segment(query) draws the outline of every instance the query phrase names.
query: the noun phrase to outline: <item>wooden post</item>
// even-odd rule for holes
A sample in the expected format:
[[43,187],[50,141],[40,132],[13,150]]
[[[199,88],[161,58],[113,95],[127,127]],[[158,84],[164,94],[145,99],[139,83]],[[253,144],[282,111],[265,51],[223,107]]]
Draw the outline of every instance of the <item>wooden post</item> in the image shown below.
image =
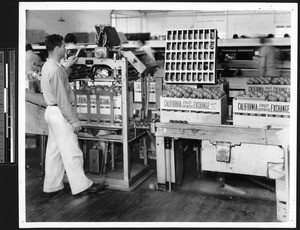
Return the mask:
[[45,172],[45,163],[46,147],[46,139],[47,139],[45,135],[41,135],[40,138],[41,138],[40,145],[41,150],[40,161],[41,174],[44,174]]
[[197,171],[197,178],[200,179],[201,177],[201,139],[199,142],[199,145],[198,142],[197,143],[198,145],[194,146],[193,150],[194,150],[196,155]]
[[155,75],[155,81],[156,97],[156,110],[159,110],[160,108],[160,96],[162,95],[163,87],[163,83],[164,71],[161,67],[161,69],[159,69],[155,72],[154,77]]
[[166,157],[164,143],[164,137],[161,137],[157,136],[156,139],[156,150],[157,174],[157,183],[161,184],[165,184],[166,182]]
[[144,161],[144,165],[147,166],[148,164],[148,152],[147,143],[147,139],[145,138],[147,138],[146,134],[143,138],[142,136],[143,144],[143,149]]
[[114,172],[115,168],[115,143],[113,142],[111,142],[111,156],[112,160],[111,158],[112,164],[112,169]]
[[146,95],[145,91],[146,87],[145,82],[145,78],[144,74],[140,74],[139,77],[140,75],[141,83],[141,102],[142,106],[141,109],[140,118],[143,119],[145,118],[146,102]]
[[177,140],[179,141],[174,142],[174,149],[176,157],[175,156],[176,162],[176,168],[175,172],[176,182],[178,185],[182,185],[183,179],[183,153],[184,155],[183,148],[183,141],[181,140]]
[[124,176],[124,180],[125,182],[129,182],[130,176],[130,156],[128,143],[129,139],[129,128],[128,109],[128,105],[129,103],[127,99],[128,89],[128,82],[127,75],[128,65],[127,61],[124,57],[122,60],[121,72],[122,70],[121,78],[122,76],[122,127],[123,141],[122,139],[123,145],[123,162]]
[[290,202],[289,190],[290,192],[290,178],[289,171],[290,173],[289,155],[289,146],[283,146],[284,154],[284,163],[285,181],[285,186],[286,200],[286,211],[287,209],[286,217],[286,221],[289,221],[289,216],[290,204],[289,200]]

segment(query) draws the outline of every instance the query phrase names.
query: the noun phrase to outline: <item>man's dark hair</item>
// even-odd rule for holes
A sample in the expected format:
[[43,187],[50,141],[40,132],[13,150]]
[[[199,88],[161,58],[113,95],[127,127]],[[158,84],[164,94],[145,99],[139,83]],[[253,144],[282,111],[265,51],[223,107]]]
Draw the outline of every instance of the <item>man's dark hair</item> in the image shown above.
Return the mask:
[[27,45],[26,43],[26,51],[31,50],[33,50],[32,45],[28,43]]
[[47,36],[45,40],[46,49],[49,51],[55,50],[53,49],[57,46],[61,46],[63,42],[63,37],[60,35],[56,34],[52,34],[52,35]]
[[139,41],[143,44],[141,45],[145,45],[146,44],[146,40],[143,38],[142,37]]
[[77,42],[75,35],[71,33],[68,33],[65,37],[64,39],[65,43],[72,43],[76,44]]

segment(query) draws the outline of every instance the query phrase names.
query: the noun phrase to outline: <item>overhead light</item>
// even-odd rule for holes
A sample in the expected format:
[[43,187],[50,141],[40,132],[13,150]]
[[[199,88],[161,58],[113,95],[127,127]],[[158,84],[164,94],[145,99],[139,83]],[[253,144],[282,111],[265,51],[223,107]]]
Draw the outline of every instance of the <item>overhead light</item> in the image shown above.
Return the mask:
[[60,11],[61,17],[57,20],[60,22],[65,22],[65,20],[62,16],[62,11]]

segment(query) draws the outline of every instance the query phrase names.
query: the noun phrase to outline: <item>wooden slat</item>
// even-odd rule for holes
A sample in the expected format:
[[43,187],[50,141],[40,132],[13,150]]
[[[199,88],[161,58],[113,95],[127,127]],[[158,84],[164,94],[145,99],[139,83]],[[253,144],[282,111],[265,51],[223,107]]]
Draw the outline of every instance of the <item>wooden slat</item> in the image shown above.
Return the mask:
[[33,134],[46,135],[48,134],[48,127],[46,123],[44,118],[45,108],[44,108],[28,102],[27,101],[25,107],[26,113],[26,117],[25,132],[29,134]]
[[226,66],[230,68],[239,68],[254,69],[258,69],[259,67],[259,61],[257,60],[232,60],[228,61],[225,61],[219,64],[222,66]]
[[229,83],[229,89],[245,89],[245,88],[247,84],[248,79],[249,81],[249,77],[225,77],[225,78]]
[[[229,38],[225,39],[219,39],[218,42],[218,47],[260,47],[261,45],[260,39],[258,38],[244,38],[236,39]],[[274,46],[291,46],[291,39],[289,38],[273,38],[269,39],[271,40]]]
[[44,99],[42,94],[38,93],[35,93],[28,90],[26,90],[25,100],[28,102],[32,103],[33,104],[38,105],[42,107],[47,107],[47,105]]

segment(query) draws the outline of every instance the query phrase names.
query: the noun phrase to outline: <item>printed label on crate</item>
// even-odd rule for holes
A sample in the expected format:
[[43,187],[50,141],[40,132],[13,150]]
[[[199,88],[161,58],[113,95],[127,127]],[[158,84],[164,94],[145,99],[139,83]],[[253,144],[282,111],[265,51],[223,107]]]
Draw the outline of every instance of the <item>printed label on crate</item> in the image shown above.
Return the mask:
[[115,96],[113,97],[114,103],[114,114],[117,115],[121,115],[121,96]]
[[[134,82],[134,101],[137,102],[141,102],[142,100],[141,89],[142,91],[141,87],[141,83],[139,80],[138,82]],[[149,101],[152,102],[156,102],[156,95],[155,82],[150,82],[149,97]]]
[[182,99],[172,98],[167,98],[161,97],[161,107],[162,109],[171,110],[190,110],[199,111],[216,112],[220,112],[221,108],[220,107],[220,100],[197,99],[186,99],[180,98]]
[[[134,87],[135,91],[141,91],[141,82],[139,81],[135,82],[134,83]],[[155,82],[150,82],[150,91],[155,91]]]
[[111,108],[110,110],[111,104],[110,96],[107,96],[99,95],[100,114],[104,114],[109,115],[111,114]]
[[290,92],[290,85],[247,85],[246,88],[246,90],[260,92],[271,92],[269,91],[279,92],[283,90],[289,92]]
[[[142,101],[142,97],[141,92],[139,92],[135,91],[134,94],[134,101],[136,102],[140,102]],[[156,92],[151,92],[150,90],[149,98],[149,102],[154,102],[155,104],[156,100]]]
[[97,107],[96,95],[90,95],[90,110],[91,114],[97,114],[97,112],[96,105]]
[[77,101],[77,112],[80,113],[87,113],[87,95],[76,95]]
[[238,112],[241,113],[251,112],[258,113],[256,112],[263,113],[276,114],[289,115],[290,104],[286,102],[272,102],[264,101],[260,102],[248,101],[240,100],[242,101],[234,101],[233,110],[234,113]]

